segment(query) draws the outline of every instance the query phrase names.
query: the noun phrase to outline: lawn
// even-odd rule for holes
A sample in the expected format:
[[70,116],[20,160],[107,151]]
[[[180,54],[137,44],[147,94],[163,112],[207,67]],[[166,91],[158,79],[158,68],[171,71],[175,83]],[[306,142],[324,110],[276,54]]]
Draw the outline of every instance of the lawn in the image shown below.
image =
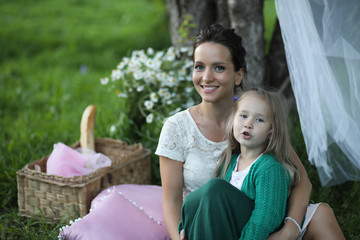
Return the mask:
[[[114,91],[110,91],[100,84],[100,78],[110,75],[112,70],[122,58],[135,49],[145,49],[149,47],[156,49],[163,49],[170,46],[166,7],[163,0],[103,0],[49,1],[41,0],[35,1],[19,0],[15,1],[3,0],[0,4],[0,76],[0,201],[0,239],[56,239],[58,234],[58,229],[63,223],[48,225],[43,219],[29,219],[18,216],[16,172],[25,165],[50,153],[54,143],[61,142],[70,145],[80,138],[80,120],[83,111],[88,104],[96,104],[98,111],[96,118],[95,136],[110,137],[110,126],[117,121],[123,104]],[[293,119],[292,141],[295,149],[304,163],[313,184],[312,198],[315,202],[324,201],[332,206],[347,239],[359,239],[360,188],[358,183],[349,182],[333,187],[321,187],[315,168],[308,163],[299,123],[295,111]]]

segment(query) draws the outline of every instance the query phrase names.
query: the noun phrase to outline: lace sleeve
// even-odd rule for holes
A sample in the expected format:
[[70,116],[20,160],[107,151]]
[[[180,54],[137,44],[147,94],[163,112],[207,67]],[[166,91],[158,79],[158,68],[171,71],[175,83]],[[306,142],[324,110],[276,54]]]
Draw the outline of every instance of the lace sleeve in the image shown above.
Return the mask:
[[184,162],[185,161],[184,156],[184,148],[185,150],[184,141],[184,135],[181,130],[178,123],[175,118],[171,117],[164,123],[164,125],[161,131],[157,148],[155,154],[159,156],[163,156],[169,158],[173,160]]

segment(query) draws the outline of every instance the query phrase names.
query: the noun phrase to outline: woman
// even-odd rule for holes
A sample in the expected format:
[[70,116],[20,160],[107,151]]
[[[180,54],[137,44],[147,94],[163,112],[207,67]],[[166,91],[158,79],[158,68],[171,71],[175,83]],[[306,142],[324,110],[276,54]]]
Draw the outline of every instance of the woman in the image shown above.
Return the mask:
[[[181,207],[184,199],[188,193],[195,190],[216,176],[216,167],[227,144],[224,140],[225,128],[225,121],[229,112],[234,105],[233,98],[236,88],[240,87],[243,78],[246,73],[245,50],[242,45],[242,38],[234,33],[234,29],[225,29],[218,23],[202,30],[198,36],[194,46],[193,57],[194,63],[193,80],[194,86],[202,99],[201,103],[169,118],[164,125],[156,152],[160,159],[160,169],[163,192],[163,208],[166,225],[171,239],[181,239],[177,229],[181,218]],[[280,231],[270,236],[270,239],[295,239],[301,232],[300,226],[307,211],[305,224],[312,219],[303,238],[330,239],[343,239],[342,232],[331,209],[322,203],[316,212],[316,206],[312,205],[307,209],[311,191],[311,185],[304,168],[296,153],[292,150],[291,155],[300,172],[300,180],[296,187],[292,189],[289,199],[287,216],[291,217]]]

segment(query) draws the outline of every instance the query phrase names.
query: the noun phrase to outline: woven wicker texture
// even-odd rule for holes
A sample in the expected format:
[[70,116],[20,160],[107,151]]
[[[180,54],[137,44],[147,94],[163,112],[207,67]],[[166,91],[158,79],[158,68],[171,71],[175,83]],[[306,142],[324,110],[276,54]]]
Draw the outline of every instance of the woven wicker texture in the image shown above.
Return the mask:
[[[150,150],[143,148],[141,144],[129,145],[121,141],[108,138],[96,138],[95,144],[96,152],[100,152],[108,156],[112,161],[112,166],[99,169],[87,175],[80,176],[76,176],[69,178],[46,174],[46,163],[48,156],[27,165],[17,172],[19,214],[26,217],[39,216],[44,216],[50,223],[61,219],[82,217],[88,213],[92,199],[101,191],[110,186],[124,183],[143,184],[151,184],[151,167]],[[79,147],[79,141],[71,147],[75,148]]]

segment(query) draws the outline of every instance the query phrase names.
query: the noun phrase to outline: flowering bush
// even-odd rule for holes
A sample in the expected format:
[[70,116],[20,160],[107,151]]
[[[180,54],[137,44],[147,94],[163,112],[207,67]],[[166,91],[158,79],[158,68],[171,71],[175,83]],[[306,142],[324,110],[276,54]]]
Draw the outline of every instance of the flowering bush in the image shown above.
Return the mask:
[[124,115],[120,117],[119,123],[112,126],[110,131],[114,133],[126,127],[136,131],[142,138],[146,135],[146,139],[155,138],[156,142],[161,128],[165,119],[174,114],[195,104],[198,96],[192,85],[191,73],[193,64],[191,58],[191,50],[188,48],[177,49],[171,47],[164,51],[155,51],[151,48],[145,50],[137,50],[132,52],[131,57],[124,57],[122,60],[112,72],[111,76],[102,78],[101,83],[110,87],[110,91],[116,93],[118,97],[122,98],[125,102],[123,111]]

